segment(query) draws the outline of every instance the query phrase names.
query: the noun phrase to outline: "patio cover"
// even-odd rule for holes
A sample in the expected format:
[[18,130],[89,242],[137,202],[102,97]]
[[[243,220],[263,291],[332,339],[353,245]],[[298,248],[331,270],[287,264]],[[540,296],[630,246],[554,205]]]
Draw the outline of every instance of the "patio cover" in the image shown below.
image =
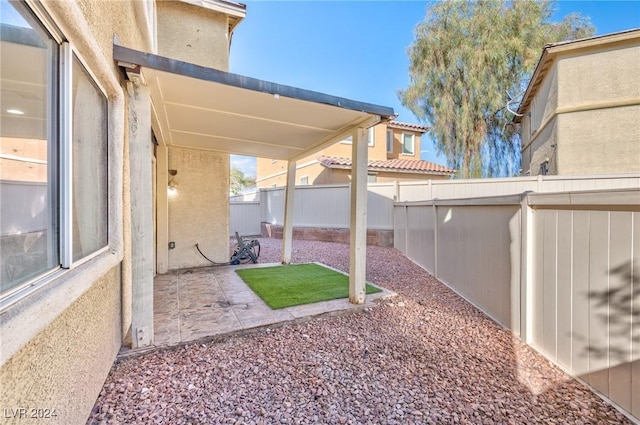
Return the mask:
[[[354,165],[352,169],[350,268],[350,301],[359,304],[365,302],[366,247],[367,149],[366,128],[394,117],[394,109],[251,78],[114,45],[113,58],[135,84],[145,86],[150,98],[151,125],[159,145],[165,148],[158,150],[157,178],[167,178],[166,147],[179,147],[288,160],[282,262],[286,264],[291,261],[293,213],[296,161],[344,138],[353,135],[352,154]],[[148,345],[153,334],[153,274],[143,267],[157,260],[158,272],[165,272],[159,265],[167,263],[168,226],[158,224],[155,242],[143,231],[132,234],[133,291],[132,328],[145,331],[133,339],[136,347]],[[151,180],[140,166],[131,182],[131,193],[140,199],[132,208],[132,214],[139,222],[151,222],[152,201],[147,184]],[[157,222],[166,223],[167,213],[166,191],[157,191]],[[137,149],[130,157],[131,163],[144,163],[149,160],[143,150]],[[130,103],[140,102],[144,109],[144,100],[131,96]],[[159,248],[155,256],[149,247],[155,243]]]
[[130,79],[140,78],[149,88],[151,92],[153,129],[159,143],[169,146],[203,149],[283,160],[296,160],[347,137],[358,127],[369,127],[379,121],[394,118],[394,112],[392,108],[365,103],[251,78],[114,45],[114,58],[120,66],[126,69]]

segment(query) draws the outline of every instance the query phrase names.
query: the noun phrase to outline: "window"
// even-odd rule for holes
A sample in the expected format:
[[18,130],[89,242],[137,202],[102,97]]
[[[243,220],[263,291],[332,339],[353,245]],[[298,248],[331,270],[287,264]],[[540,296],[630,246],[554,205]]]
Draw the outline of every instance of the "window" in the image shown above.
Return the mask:
[[387,152],[389,153],[393,153],[393,130],[389,129],[387,129],[386,134],[386,138]]
[[[368,130],[367,134],[368,146],[374,146],[374,136],[375,134],[374,127],[370,127]],[[348,136],[340,141],[340,143],[347,144],[352,144],[353,140],[353,136]]]
[[367,178],[367,182],[372,183],[378,182],[377,181],[377,175],[375,174],[368,174]]
[[530,131],[530,135],[532,135],[538,130],[539,126],[539,120],[537,115],[536,104],[536,99],[535,96],[530,105],[530,114],[529,119]]
[[1,98],[0,145],[0,231],[0,298],[15,293],[35,280],[61,267],[68,268],[107,246],[108,178],[107,99],[67,43],[61,43],[54,33],[48,32],[24,3],[2,1],[0,19],[0,57],[3,67],[0,77]]
[[402,153],[405,154],[410,155],[414,155],[414,149],[415,135],[413,134],[407,133],[403,133],[403,136],[402,141],[403,139]]
[[300,179],[300,185],[307,185],[309,184],[309,180],[308,176],[302,176]]
[[72,67],[72,162],[72,206],[73,262],[77,261],[107,245],[107,222],[108,200],[107,185],[108,175],[107,105],[106,98],[95,84],[86,70],[75,56]]

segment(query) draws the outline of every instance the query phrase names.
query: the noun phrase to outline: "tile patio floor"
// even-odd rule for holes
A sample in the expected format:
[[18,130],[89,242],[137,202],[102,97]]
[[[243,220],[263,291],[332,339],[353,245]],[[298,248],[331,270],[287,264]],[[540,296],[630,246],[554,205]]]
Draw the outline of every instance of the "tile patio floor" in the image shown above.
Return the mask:
[[379,293],[367,295],[367,303],[363,305],[356,305],[349,303],[348,299],[335,300],[274,310],[269,307],[248,287],[235,271],[239,267],[258,267],[273,266],[278,264],[254,264],[250,265],[199,268],[178,271],[156,276],[154,282],[154,308],[155,346],[167,346],[198,339],[238,331],[339,311],[357,310],[374,305],[373,300],[393,295],[390,291],[384,289]]

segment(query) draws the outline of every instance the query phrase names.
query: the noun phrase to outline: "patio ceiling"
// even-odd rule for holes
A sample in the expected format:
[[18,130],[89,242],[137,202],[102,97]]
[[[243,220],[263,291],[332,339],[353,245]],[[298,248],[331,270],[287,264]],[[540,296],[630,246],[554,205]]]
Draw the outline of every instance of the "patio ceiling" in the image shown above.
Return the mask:
[[114,58],[127,72],[130,79],[140,78],[149,88],[151,93],[153,130],[159,143],[171,146],[219,151],[237,154],[287,160],[295,160],[336,142],[349,135],[354,128],[361,126],[368,127],[379,121],[393,118],[394,112],[392,108],[365,103],[243,76],[130,49],[114,44]]

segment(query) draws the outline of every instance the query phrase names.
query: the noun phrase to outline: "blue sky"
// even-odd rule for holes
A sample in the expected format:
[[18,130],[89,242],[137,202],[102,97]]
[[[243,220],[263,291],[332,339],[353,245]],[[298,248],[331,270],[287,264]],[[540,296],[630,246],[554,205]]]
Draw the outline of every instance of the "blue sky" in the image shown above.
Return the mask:
[[[418,123],[417,118],[399,102],[397,92],[409,84],[407,48],[412,43],[414,26],[424,20],[427,2],[415,1],[247,1],[247,17],[234,31],[230,59],[230,72],[361,101],[393,107],[400,121]],[[559,21],[567,14],[577,12],[589,17],[598,35],[640,27],[640,0],[614,1],[607,0],[591,1],[575,1],[565,0],[556,3],[557,10],[552,20]],[[255,160],[247,157],[232,156],[232,165],[244,171],[246,175],[255,176]],[[423,141],[421,158],[444,164],[444,158],[437,156],[431,141]]]

